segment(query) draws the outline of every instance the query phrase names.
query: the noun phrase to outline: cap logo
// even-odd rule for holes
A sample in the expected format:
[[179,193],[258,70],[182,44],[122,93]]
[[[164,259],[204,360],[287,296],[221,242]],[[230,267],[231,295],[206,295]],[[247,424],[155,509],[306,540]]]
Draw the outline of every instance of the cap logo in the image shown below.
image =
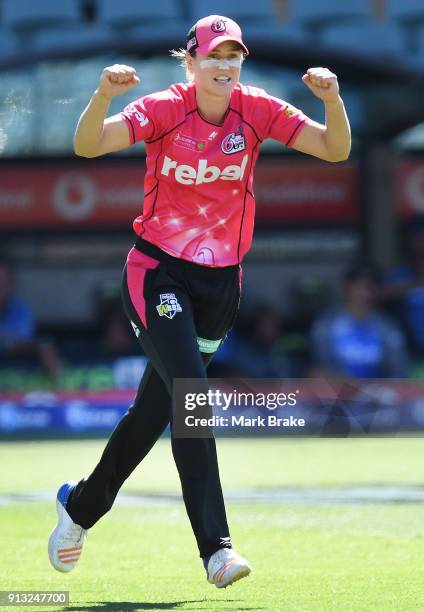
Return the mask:
[[187,50],[190,51],[193,47],[197,47],[198,45],[196,36],[193,36],[189,41],[188,39],[187,46]]
[[211,26],[212,31],[216,33],[221,33],[226,31],[226,23],[224,19],[219,18],[214,21]]

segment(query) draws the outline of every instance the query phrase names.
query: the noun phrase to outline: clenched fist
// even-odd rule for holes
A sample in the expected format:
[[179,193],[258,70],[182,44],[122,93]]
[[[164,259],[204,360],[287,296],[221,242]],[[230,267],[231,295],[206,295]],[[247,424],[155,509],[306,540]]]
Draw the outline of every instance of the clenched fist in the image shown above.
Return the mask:
[[312,92],[316,96],[324,102],[332,102],[337,100],[339,95],[339,87],[336,75],[326,68],[317,67],[315,68],[309,68],[302,78],[303,81]]
[[121,95],[136,85],[140,82],[135,69],[129,66],[117,64],[104,68],[97,91],[102,95],[109,99],[115,96]]

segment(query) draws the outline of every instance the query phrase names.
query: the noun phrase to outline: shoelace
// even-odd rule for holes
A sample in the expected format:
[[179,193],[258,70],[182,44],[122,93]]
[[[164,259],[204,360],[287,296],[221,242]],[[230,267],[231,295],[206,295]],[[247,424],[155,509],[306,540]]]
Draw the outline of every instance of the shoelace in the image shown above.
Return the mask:
[[71,544],[75,546],[80,544],[86,539],[87,535],[86,530],[76,524],[72,524],[74,525],[70,525],[64,538],[65,544]]
[[[215,569],[217,565],[221,565],[221,564],[234,558],[234,553],[231,549],[223,549],[219,551],[217,556],[214,560],[214,567]],[[229,550],[231,550],[231,553],[226,552]]]

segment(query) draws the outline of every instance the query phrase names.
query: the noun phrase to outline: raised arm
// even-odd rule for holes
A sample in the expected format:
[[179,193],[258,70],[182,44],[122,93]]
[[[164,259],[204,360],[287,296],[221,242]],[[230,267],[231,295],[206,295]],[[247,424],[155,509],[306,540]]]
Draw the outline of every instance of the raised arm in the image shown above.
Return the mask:
[[342,99],[339,94],[339,87],[336,75],[331,72],[326,68],[310,68],[302,78],[305,84],[315,96],[322,100],[325,106],[325,115],[326,121],[325,125],[311,121],[303,128],[292,145],[292,148],[330,162],[345,161],[348,157],[350,152],[351,140],[350,127]]
[[113,97],[124,93],[139,83],[139,79],[134,68],[124,65],[118,64],[104,68],[98,87],[95,91],[88,105],[83,112],[78,122],[74,138],[74,151],[79,156],[91,158],[99,156],[128,147],[130,143],[128,128],[125,121],[121,115],[116,115],[106,118],[110,103]]

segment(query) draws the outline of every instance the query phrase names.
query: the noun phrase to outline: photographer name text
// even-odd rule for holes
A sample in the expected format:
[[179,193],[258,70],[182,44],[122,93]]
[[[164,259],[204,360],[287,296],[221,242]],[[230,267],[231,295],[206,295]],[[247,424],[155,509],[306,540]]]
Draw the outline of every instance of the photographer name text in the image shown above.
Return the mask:
[[297,418],[292,415],[283,418],[272,415],[252,417],[247,417],[243,415],[226,417],[215,415],[209,418],[200,418],[193,415],[189,415],[185,417],[185,425],[189,427],[244,427],[248,428],[267,427],[305,427],[305,419],[301,418]]

